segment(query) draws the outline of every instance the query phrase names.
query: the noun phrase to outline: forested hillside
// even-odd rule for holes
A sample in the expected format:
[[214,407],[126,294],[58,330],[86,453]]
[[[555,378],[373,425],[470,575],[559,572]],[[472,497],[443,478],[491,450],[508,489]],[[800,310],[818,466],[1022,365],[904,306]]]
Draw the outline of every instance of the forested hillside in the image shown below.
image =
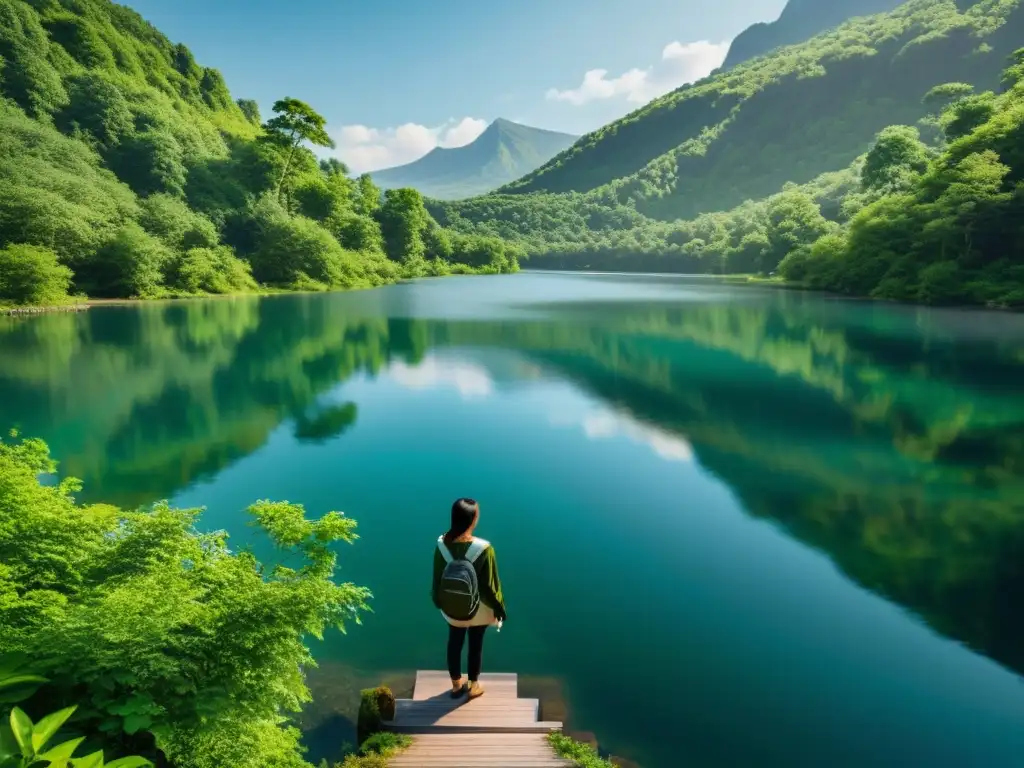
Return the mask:
[[588,192],[605,204],[634,202],[641,213],[665,220],[687,218],[705,211],[721,210],[777,192],[785,182],[803,183],[823,172],[840,169],[869,147],[876,134],[890,124],[914,124],[928,112],[920,100],[931,87],[949,81],[967,82],[984,89],[996,87],[1007,56],[1024,41],[1024,14],[1019,0],[982,0],[961,12],[952,0],[912,0],[890,13],[855,19],[832,31],[675,91],[589,135],[536,172],[500,190],[512,194],[535,192]]
[[[461,231],[494,234],[523,243],[539,267],[689,272],[772,272],[790,253],[827,235],[842,236],[855,217],[863,224],[882,210],[873,203],[915,182],[946,151],[954,154],[970,134],[1004,137],[991,146],[1002,174],[993,188],[1004,206],[988,213],[999,217],[1001,237],[1014,236],[1015,186],[1024,171],[1013,147],[1019,136],[1020,118],[1013,73],[1019,62],[1012,52],[1024,39],[1024,11],[1020,0],[981,0],[962,12],[949,0],[915,0],[888,14],[852,20],[835,31],[754,61],[674,93],[584,139],[539,172],[497,194],[453,204],[430,206],[440,220]],[[640,171],[582,193],[520,192],[543,183],[555,187],[572,179],[616,172],[646,152],[689,121],[691,129],[701,120],[702,106],[723,111],[721,123],[678,145]],[[943,246],[942,259],[959,258],[961,249],[976,255],[979,220],[972,219],[976,194],[951,181],[953,192],[965,194]],[[885,292],[887,296],[933,301],[969,300],[995,304],[1016,303],[1012,273],[1001,272],[996,282],[1007,288],[955,296],[947,292]],[[917,238],[919,258],[939,226],[921,215],[902,234]],[[910,159],[887,156],[894,142],[908,141]],[[874,156],[872,168],[864,168],[865,157]],[[888,248],[888,260],[904,256]]]
[[496,241],[448,237],[429,219],[418,193],[407,190],[388,194],[383,203],[368,177],[352,182],[339,163],[318,163],[307,145],[330,145],[321,117],[304,103],[283,97],[275,106],[276,115],[263,125],[255,102],[233,100],[219,71],[199,65],[185,46],[173,44],[134,11],[104,0],[0,0],[0,303],[56,304],[70,291],[106,298],[247,290],[262,285],[319,289],[379,284],[406,274],[445,274],[456,261],[462,269],[512,270],[516,256]]
[[772,22],[754,24],[742,32],[733,40],[723,65],[726,69],[784,46],[802,42],[808,38],[834,27],[850,18],[889,11],[901,4],[905,0],[789,0],[778,19]]
[[558,153],[572,145],[578,136],[530,127],[499,118],[470,144],[454,148],[436,147],[419,160],[405,165],[373,172],[372,177],[382,188],[411,187],[430,197],[441,199],[459,199],[487,193],[534,170]]

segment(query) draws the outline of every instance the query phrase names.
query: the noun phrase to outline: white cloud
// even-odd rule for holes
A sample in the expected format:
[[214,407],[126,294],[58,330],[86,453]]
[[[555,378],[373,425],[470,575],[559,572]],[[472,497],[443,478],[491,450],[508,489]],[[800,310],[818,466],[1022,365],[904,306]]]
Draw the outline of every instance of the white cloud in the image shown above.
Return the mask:
[[609,72],[605,69],[593,69],[586,72],[580,87],[563,91],[552,87],[546,94],[547,99],[581,106],[593,101],[619,98],[634,104],[644,104],[687,83],[693,82],[706,76],[723,63],[729,48],[730,42],[714,43],[705,40],[684,44],[674,40],[663,49],[660,61],[645,69],[633,68],[615,77],[608,78]]
[[388,367],[388,374],[399,384],[410,389],[429,389],[449,386],[455,388],[463,398],[468,399],[488,396],[493,392],[494,386],[492,379],[484,368],[471,364],[442,360],[429,356],[418,365],[411,366],[399,361]]
[[358,124],[341,126],[337,129],[327,128],[338,145],[332,154],[345,162],[354,173],[361,173],[404,164],[418,159],[436,147],[454,147],[463,146],[475,140],[488,126],[486,120],[470,117],[459,119],[452,118],[438,126],[430,127],[415,123],[406,123],[397,127],[380,129]]
[[641,422],[628,413],[620,411],[599,410],[586,415],[578,421],[563,414],[551,418],[552,425],[562,425],[579,424],[588,438],[592,440],[611,439],[622,437],[647,446],[663,460],[679,462],[690,462],[694,456],[692,446],[683,438],[654,426]]

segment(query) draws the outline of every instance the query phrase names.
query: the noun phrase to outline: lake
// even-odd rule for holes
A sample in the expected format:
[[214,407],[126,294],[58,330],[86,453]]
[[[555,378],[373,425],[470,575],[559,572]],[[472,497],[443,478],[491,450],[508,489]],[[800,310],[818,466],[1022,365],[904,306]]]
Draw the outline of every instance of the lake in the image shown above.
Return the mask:
[[314,751],[347,737],[356,688],[387,679],[400,687],[416,668],[443,669],[446,628],[429,600],[429,566],[452,500],[464,494],[481,500],[480,534],[495,543],[510,619],[485,641],[485,670],[519,672],[525,689],[543,697],[543,715],[596,734],[603,749],[644,766],[1020,766],[1024,750],[1024,317],[997,313],[940,311],[852,301],[682,277],[521,273],[513,276],[430,280],[363,292],[142,304],[0,322],[0,423],[48,440],[63,472],[84,479],[83,500],[208,507],[200,521],[272,560],[271,548],[246,525],[245,506],[263,497],[302,503],[316,516],[337,509],[359,520],[360,540],[341,549],[341,578],[369,586],[375,598],[363,625],[314,645],[321,666],[310,675],[316,700],[305,720]]

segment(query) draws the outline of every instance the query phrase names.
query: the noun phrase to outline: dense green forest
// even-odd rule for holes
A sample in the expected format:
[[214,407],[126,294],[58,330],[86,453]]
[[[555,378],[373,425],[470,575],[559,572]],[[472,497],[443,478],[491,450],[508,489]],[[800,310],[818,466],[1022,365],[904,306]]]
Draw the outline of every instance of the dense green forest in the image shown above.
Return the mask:
[[[677,91],[588,136],[539,171],[493,195],[455,203],[427,202],[438,220],[461,232],[495,235],[521,243],[532,256],[531,266],[668,272],[771,273],[792,253],[786,275],[817,287],[857,294],[931,302],[968,302],[1003,306],[1020,304],[1020,236],[1021,126],[1018,46],[1024,37],[1024,8],[1018,0],[980,1],[962,10],[947,0],[912,0],[891,13],[854,20],[802,44],[783,49]],[[872,252],[873,275],[887,265],[903,274],[871,278],[795,268],[814,245],[818,254],[865,246],[864,234],[898,207],[918,184],[916,216],[903,220],[902,248],[887,246]],[[944,267],[919,275],[931,263],[955,262],[961,272]],[[999,182],[979,180],[990,164]]]
[[255,101],[233,100],[219,71],[199,65],[185,46],[173,44],[134,11],[104,0],[0,0],[0,303],[53,304],[71,292],[96,297],[137,297],[246,291],[261,286],[308,289],[378,285],[401,277],[464,271],[508,271],[516,268],[517,250],[497,240],[445,232],[428,216],[418,192],[395,189],[382,197],[368,176],[352,179],[338,161],[318,162],[308,145],[331,145],[322,117],[302,102],[284,97],[274,105],[274,115],[263,124]]

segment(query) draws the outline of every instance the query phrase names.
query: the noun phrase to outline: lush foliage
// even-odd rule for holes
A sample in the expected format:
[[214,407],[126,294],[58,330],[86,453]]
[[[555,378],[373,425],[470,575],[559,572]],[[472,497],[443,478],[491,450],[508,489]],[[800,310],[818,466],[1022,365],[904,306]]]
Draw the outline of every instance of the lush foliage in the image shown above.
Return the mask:
[[[961,32],[919,37],[900,56],[944,55],[941,40],[950,35],[987,36],[988,42],[969,57],[954,60],[957,78],[946,83],[898,80],[864,85],[878,98],[899,96],[892,89],[906,87],[917,96],[900,107],[916,124],[884,126],[844,170],[827,172],[800,186],[788,181],[780,190],[758,201],[749,200],[728,211],[705,213],[689,220],[660,221],[644,213],[652,211],[641,196],[624,202],[600,192],[558,194],[492,195],[458,203],[431,203],[431,210],[441,222],[460,232],[494,235],[524,244],[538,267],[628,270],[661,272],[772,273],[785,261],[785,277],[808,285],[853,294],[935,303],[981,303],[996,306],[1022,305],[1021,240],[1020,71],[1021,53],[1012,54],[1009,69],[988,79],[1002,90],[977,93],[971,82],[993,63],[994,43],[1004,48],[1009,34],[1024,18],[1019,2],[977,3],[962,14],[939,3],[920,0],[888,15],[850,22],[841,30],[736,69],[747,73],[813,52],[816,46],[843,42],[854,60],[850,35],[888,30],[899,39],[900,24],[958,23]],[[706,200],[705,193],[689,192],[687,200]],[[779,103],[771,114],[782,115],[787,105]],[[735,146],[738,137],[730,133],[725,147]],[[829,106],[828,119],[845,105]],[[790,169],[800,166],[779,162],[774,167]],[[679,186],[660,200],[674,198]],[[676,93],[682,99],[691,88]]]
[[739,34],[732,42],[722,67],[729,68],[748,60],[768,53],[782,46],[799,43],[814,35],[838,25],[847,19],[892,10],[904,0],[846,0],[842,2],[822,2],[818,0],[789,0],[778,19],[772,22],[756,23]]
[[0,303],[39,305],[56,305],[66,302],[72,274],[69,268],[59,263],[57,255],[47,248],[28,245],[12,245],[0,250]]
[[548,735],[548,740],[559,757],[570,761],[579,768],[613,768],[614,764],[601,758],[596,750],[592,746],[579,742],[560,732],[553,732]]
[[914,124],[928,112],[921,99],[934,85],[959,80],[987,89],[996,85],[1005,60],[1024,36],[1024,11],[1019,0],[986,0],[958,4],[948,0],[910,0],[889,13],[858,18],[803,43],[780,50],[679,89],[590,134],[532,174],[504,188],[507,193],[582,192],[606,206],[633,205],[642,213],[663,220],[685,219],[705,211],[722,210],[775,193],[786,182],[804,183],[824,172],[844,167],[868,148],[877,133],[890,124]]
[[[50,744],[58,736],[64,736],[63,727],[76,712],[78,706],[71,706],[44,716],[35,723],[19,706],[13,706],[4,722],[0,722],[0,768],[26,768],[44,763],[52,768],[138,768],[152,768],[151,762],[139,756],[125,756],[106,763],[102,749],[84,755],[74,756],[86,740],[85,737],[70,738],[57,744]],[[0,657],[0,703],[21,702],[48,680],[26,670],[24,657],[11,654]]]
[[1003,79],[1008,89],[1002,94],[966,95],[948,105],[941,119],[950,144],[929,164],[926,149],[906,127],[883,132],[865,164],[862,181],[865,190],[882,190],[882,196],[857,214],[843,234],[817,241],[808,247],[793,250],[781,265],[782,275],[810,286],[851,294],[930,303],[976,303],[1000,306],[1024,306],[1024,77],[1024,52],[1021,48]]
[[[60,265],[72,271],[70,290],[100,297],[160,296],[169,294],[234,292],[254,289],[257,282],[281,288],[344,287],[379,284],[402,276],[404,255],[387,266],[375,204],[364,199],[369,182],[352,182],[335,163],[319,164],[307,145],[331,146],[322,117],[301,101],[287,97],[274,104],[274,115],[261,127],[255,102],[232,99],[219,71],[198,65],[185,45],[174,45],[132,10],[103,0],[0,0],[0,247],[31,246],[53,250]],[[28,268],[24,249],[18,251],[18,285],[0,292],[0,302],[58,303],[67,295],[67,283],[51,268],[43,268],[39,250]],[[308,258],[289,253],[297,262],[275,265],[283,247],[311,246],[316,252]],[[497,245],[502,254],[492,271],[508,269],[516,253]],[[434,274],[452,271],[446,261]]]
[[[409,735],[386,732],[378,732],[365,739],[358,750],[346,755],[341,763],[335,764],[334,768],[386,768],[389,764],[389,759],[409,747],[412,743],[412,739]],[[320,768],[329,768],[328,762],[324,760],[320,763]]]
[[37,440],[0,441],[0,648],[29,655],[37,672],[52,681],[24,704],[25,712],[47,713],[76,703],[76,729],[116,751],[165,756],[177,768],[303,767],[296,730],[287,719],[309,697],[301,668],[313,663],[302,637],[321,637],[326,629],[356,621],[370,594],[358,586],[334,583],[333,541],[353,541],[355,523],[336,511],[309,521],[300,506],[261,500],[249,509],[254,521],[279,548],[286,567],[265,568],[249,554],[231,552],[224,533],[197,534],[194,525],[200,510],[177,510],[164,504],[133,512],[103,504],[79,505],[72,496],[81,486],[73,478],[43,486],[36,477],[55,470],[46,446]]

